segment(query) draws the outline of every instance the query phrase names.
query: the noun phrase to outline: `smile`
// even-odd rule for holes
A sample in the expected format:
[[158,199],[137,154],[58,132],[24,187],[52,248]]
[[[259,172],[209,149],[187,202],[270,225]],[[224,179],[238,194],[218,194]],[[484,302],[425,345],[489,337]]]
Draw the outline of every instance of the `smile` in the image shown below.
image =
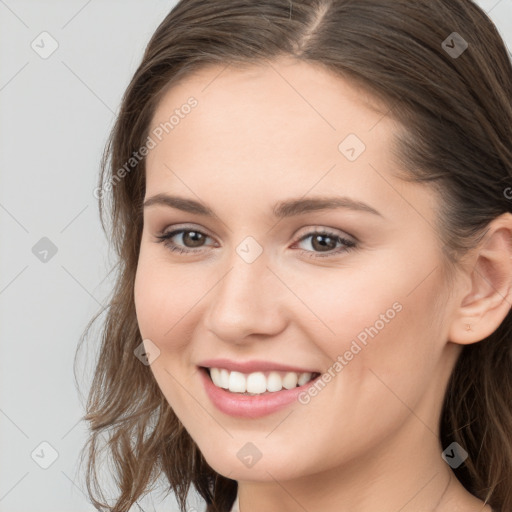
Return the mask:
[[252,419],[257,418],[274,413],[298,401],[298,396],[314,384],[321,375],[317,372],[296,372],[288,371],[284,372],[273,370],[246,374],[221,368],[215,368],[199,367],[199,373],[206,395],[214,406],[221,412],[230,416]]
[[272,371],[259,371],[246,374],[236,371],[232,371],[222,368],[205,368],[213,383],[216,387],[225,389],[232,393],[237,393],[252,396],[278,392],[284,388],[288,390],[304,385],[320,375],[319,373],[304,372],[300,373],[296,372]]

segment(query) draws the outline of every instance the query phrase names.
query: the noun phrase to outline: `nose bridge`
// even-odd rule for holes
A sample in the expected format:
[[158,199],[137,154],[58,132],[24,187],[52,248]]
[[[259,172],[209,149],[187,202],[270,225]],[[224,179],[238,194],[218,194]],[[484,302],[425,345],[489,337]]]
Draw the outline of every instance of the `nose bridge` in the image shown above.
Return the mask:
[[227,260],[226,270],[215,288],[215,292],[211,296],[208,316],[208,328],[220,338],[227,339],[241,339],[252,333],[270,334],[279,331],[282,327],[283,318],[281,308],[281,304],[277,304],[277,297],[281,297],[279,281],[266,266],[270,263],[262,247],[258,248],[253,240],[244,240],[233,252]]

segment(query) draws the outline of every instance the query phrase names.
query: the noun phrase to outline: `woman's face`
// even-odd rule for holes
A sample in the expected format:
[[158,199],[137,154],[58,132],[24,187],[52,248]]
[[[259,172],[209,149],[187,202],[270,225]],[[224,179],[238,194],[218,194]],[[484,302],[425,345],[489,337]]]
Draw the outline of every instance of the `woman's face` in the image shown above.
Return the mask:
[[[406,183],[393,175],[398,169],[390,148],[398,126],[381,110],[370,108],[370,98],[344,80],[310,64],[280,59],[271,65],[239,69],[221,66],[201,70],[170,89],[159,105],[151,124],[142,240],[135,287],[136,311],[142,337],[155,358],[150,368],[165,397],[214,470],[235,480],[287,480],[367,461],[396,461],[396,468],[439,458],[437,421],[446,384],[460,347],[446,341],[453,306],[442,271],[442,248],[436,228],[437,196],[424,185]],[[244,397],[216,387],[220,407],[211,400],[200,365],[226,367],[227,363],[204,364],[215,357],[235,362],[262,361],[326,374],[293,395],[293,401],[274,408],[275,396]],[[344,206],[311,208],[315,200],[344,197]],[[197,208],[181,209],[166,196],[180,197],[182,206],[198,202],[213,213],[207,216]],[[278,206],[287,201],[304,201],[306,208]],[[250,378],[252,383],[270,383],[260,376]],[[157,237],[179,231],[164,241]],[[247,374],[265,368],[256,364]],[[294,374],[284,380],[293,387]],[[258,400],[266,410],[250,405]]]

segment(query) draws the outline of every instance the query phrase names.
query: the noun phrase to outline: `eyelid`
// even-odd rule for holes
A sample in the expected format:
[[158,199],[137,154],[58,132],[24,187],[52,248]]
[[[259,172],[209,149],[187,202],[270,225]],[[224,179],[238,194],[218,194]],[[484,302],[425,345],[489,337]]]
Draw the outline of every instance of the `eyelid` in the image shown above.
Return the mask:
[[[328,227],[323,225],[313,225],[302,228],[303,235],[294,235],[294,243],[301,240],[305,236],[310,235],[314,232],[330,232],[342,238],[347,238],[355,242],[359,242],[359,239],[355,236],[337,228]],[[213,239],[215,237],[202,227],[196,226],[192,224],[188,224],[173,224],[162,229],[159,234],[162,235],[177,231],[196,231]]]
[[[350,241],[359,242],[359,239],[353,235],[346,232],[340,229],[328,227],[323,225],[312,225],[304,228],[304,236],[310,235],[316,232],[321,233],[325,232],[329,232],[338,236],[341,238],[349,239]],[[303,236],[297,235],[296,241],[301,240]]]
[[172,233],[178,234],[180,232],[195,231],[212,239],[216,238],[210,234],[208,230],[202,227],[191,224],[173,224],[166,227],[159,232],[157,238],[161,238],[162,236],[171,234]]

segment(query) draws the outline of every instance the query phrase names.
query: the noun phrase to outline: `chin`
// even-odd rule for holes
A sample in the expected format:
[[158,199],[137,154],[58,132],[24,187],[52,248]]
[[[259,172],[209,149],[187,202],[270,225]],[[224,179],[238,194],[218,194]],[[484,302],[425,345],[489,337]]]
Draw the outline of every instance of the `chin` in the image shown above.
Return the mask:
[[[253,449],[249,441],[236,442],[236,450],[227,452],[225,445],[221,450],[223,451],[212,453],[202,451],[203,455],[209,466],[222,476],[235,480],[246,481],[272,482],[276,480],[287,480],[300,477],[307,473],[306,469],[297,464],[297,456],[290,453],[290,458],[281,455],[280,450],[276,449],[272,450],[272,455],[266,456],[263,452],[258,460],[254,457],[252,460],[248,455]],[[258,452],[253,451],[254,455]]]

